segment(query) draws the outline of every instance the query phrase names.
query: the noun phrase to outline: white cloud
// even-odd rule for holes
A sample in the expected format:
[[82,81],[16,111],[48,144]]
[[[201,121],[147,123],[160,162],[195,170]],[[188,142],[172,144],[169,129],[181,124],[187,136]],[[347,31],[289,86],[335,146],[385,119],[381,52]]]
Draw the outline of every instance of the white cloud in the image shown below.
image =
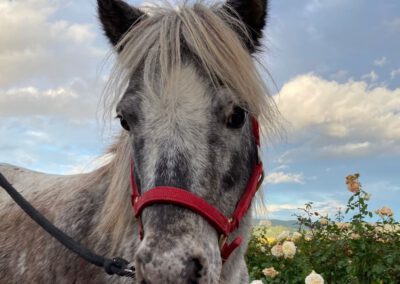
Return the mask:
[[397,34],[400,30],[400,17],[396,18],[395,18],[388,20],[385,21],[384,24],[387,28],[390,33]]
[[22,1],[1,1],[0,6],[0,74],[0,85],[4,87],[19,84],[27,80],[42,80],[48,83],[55,82],[59,83],[65,80],[70,80],[72,76],[84,75],[91,71],[104,55],[104,51],[95,44],[96,32],[93,23],[72,23],[64,20],[52,19],[53,15],[61,5],[61,1],[33,0],[24,0]]
[[28,151],[21,149],[19,149],[15,151],[14,156],[15,161],[19,164],[29,165],[32,164],[38,160],[38,157]]
[[67,85],[54,88],[44,89],[39,89],[34,86],[18,88],[11,88],[7,90],[0,89],[0,117],[24,116],[37,115],[50,115],[54,117],[61,117],[70,118],[68,117],[95,119],[96,117],[97,102],[99,98],[97,96],[100,92],[99,88],[94,82],[86,83],[74,81]]
[[314,13],[318,11],[321,7],[322,5],[322,1],[320,0],[311,0],[305,7],[305,11],[309,13]]
[[323,34],[313,25],[308,25],[306,28],[307,33],[309,37],[310,38],[316,41],[322,40],[323,38]]
[[[277,104],[282,114],[290,124],[288,131],[288,140],[308,146],[310,153],[322,153],[334,155],[348,155],[352,153],[358,155],[365,155],[373,153],[400,153],[400,88],[392,90],[384,87],[376,87],[371,89],[367,83],[362,81],[351,81],[341,84],[335,81],[328,81],[311,74],[296,77],[284,85],[280,92],[279,96],[275,96]],[[287,155],[290,159],[294,151]]]
[[81,119],[78,124],[68,118],[62,117],[30,115],[31,116],[11,117],[0,117],[0,159],[0,163],[4,162],[33,169],[40,171],[62,174],[82,172],[91,170],[102,164],[101,161],[94,160],[95,157],[101,155],[107,145],[111,143],[111,137],[102,136],[99,126],[96,122],[90,119]]
[[340,70],[335,73],[331,75],[331,79],[336,80],[342,80],[348,77],[349,76],[349,72],[346,70]]
[[342,145],[330,145],[322,147],[322,152],[334,156],[338,155],[341,156],[358,156],[368,154],[371,150],[372,146],[370,142],[364,142],[360,143],[349,143]]
[[282,164],[273,169],[273,171],[284,170],[289,168],[289,166],[284,164]]
[[61,173],[64,174],[79,174],[86,173],[90,172],[107,164],[112,160],[113,156],[114,155],[107,154],[97,157],[98,156],[93,156],[85,155],[77,156],[76,163],[76,164],[67,165],[65,168],[67,168]]
[[49,135],[46,133],[42,131],[30,130],[29,129],[26,133],[27,136],[42,142],[49,142],[50,140]]
[[377,199],[379,195],[381,197],[382,192],[400,192],[400,186],[397,184],[392,184],[392,183],[385,180],[386,181],[381,181],[371,182],[364,185],[364,188],[367,188],[368,192],[372,192]]
[[383,67],[387,62],[387,58],[384,56],[383,57],[378,59],[374,60],[374,65],[379,67]]
[[291,183],[295,183],[302,184],[304,183],[304,177],[303,173],[286,173],[279,171],[281,172],[272,172],[267,175],[264,182],[266,184],[270,183],[271,184]]
[[371,72],[362,76],[361,79],[367,79],[371,81],[372,82],[373,82],[377,81],[379,77],[377,73],[373,70]]
[[396,77],[400,75],[400,68],[396,69],[395,69],[390,72],[391,81],[392,80],[396,78]]
[[345,204],[337,200],[333,199],[327,199],[321,201],[313,202],[313,209],[322,215],[325,216],[329,215],[329,216],[333,217],[338,211],[340,208],[342,211],[346,208]]
[[267,205],[266,206],[266,211],[270,213],[273,213],[285,210],[289,210],[294,211],[301,207],[302,207],[303,204],[299,205],[287,204],[269,204]]
[[327,128],[327,132],[330,136],[335,137],[344,137],[348,134],[349,130],[342,124],[336,123],[331,123]]
[[291,150],[287,151],[280,155],[276,160],[277,163],[282,165],[283,163],[283,165],[292,163],[293,161],[290,157],[291,151],[289,151]]

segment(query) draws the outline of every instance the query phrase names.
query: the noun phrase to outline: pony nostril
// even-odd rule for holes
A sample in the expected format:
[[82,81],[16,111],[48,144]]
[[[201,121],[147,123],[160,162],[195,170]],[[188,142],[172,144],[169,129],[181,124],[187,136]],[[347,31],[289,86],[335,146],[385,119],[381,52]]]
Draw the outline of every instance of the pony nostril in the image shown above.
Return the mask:
[[207,258],[202,253],[204,252],[198,250],[190,255],[186,255],[182,256],[178,254],[173,258],[157,257],[162,253],[151,253],[147,247],[139,250],[135,256],[136,260],[135,264],[136,272],[136,280],[138,284],[148,284],[163,283],[167,284],[178,283],[191,284],[208,283],[207,275],[208,269],[208,265]]
[[197,258],[193,258],[188,262],[187,269],[188,281],[190,284],[194,284],[198,283],[198,281],[202,276],[203,265],[202,265],[201,261]]

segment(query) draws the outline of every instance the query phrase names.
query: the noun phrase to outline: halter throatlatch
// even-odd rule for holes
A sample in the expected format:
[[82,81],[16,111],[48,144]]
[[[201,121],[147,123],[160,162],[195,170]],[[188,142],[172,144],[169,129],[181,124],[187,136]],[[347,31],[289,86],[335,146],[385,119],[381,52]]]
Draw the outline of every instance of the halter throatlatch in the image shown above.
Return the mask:
[[[234,250],[239,247],[243,240],[241,236],[237,237],[229,244],[227,242],[228,236],[238,228],[241,221],[248,210],[255,194],[261,185],[263,178],[263,166],[259,156],[257,163],[254,167],[245,191],[241,198],[238,202],[234,211],[230,218],[226,217],[221,211],[209,203],[204,199],[186,190],[174,187],[164,186],[155,187],[147,191],[140,195],[135,181],[133,169],[133,163],[131,163],[131,172],[132,204],[135,216],[138,220],[140,238],[143,239],[144,233],[143,225],[141,219],[141,215],[144,209],[150,205],[163,203],[168,204],[172,204],[187,208],[203,217],[216,229],[220,236],[220,247],[222,260],[225,262]],[[258,150],[260,146],[260,141],[259,126],[257,120],[252,117],[253,134]]]

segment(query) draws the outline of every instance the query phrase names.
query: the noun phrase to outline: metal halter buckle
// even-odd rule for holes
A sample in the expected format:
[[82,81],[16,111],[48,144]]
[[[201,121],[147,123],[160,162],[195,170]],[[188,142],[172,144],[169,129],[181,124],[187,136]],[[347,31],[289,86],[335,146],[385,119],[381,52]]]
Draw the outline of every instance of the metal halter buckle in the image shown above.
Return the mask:
[[124,276],[132,278],[135,278],[135,270],[133,266],[129,267],[131,268],[125,268],[123,271]]
[[223,234],[220,236],[219,243],[220,250],[222,250],[225,245],[227,241],[227,237],[228,239],[227,235]]

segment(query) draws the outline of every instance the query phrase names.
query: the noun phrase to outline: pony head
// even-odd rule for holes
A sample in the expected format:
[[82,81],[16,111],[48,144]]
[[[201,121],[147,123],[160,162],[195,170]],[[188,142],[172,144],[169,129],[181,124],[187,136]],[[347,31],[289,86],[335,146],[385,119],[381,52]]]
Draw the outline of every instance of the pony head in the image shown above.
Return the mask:
[[[255,117],[262,123],[268,122],[265,130],[273,130],[277,111],[254,65],[252,56],[259,46],[263,28],[266,22],[267,0],[232,0],[220,6],[206,7],[200,3],[190,5],[185,3],[177,7],[152,7],[144,9],[135,8],[119,0],[98,0],[98,10],[103,29],[117,55],[117,61],[108,85],[109,99],[114,105],[124,131],[123,138],[127,145],[125,154],[134,164],[133,174],[139,191],[143,193],[157,186],[172,186],[192,192],[220,210],[226,216],[230,216],[244,192],[257,159],[257,148],[253,134],[251,117]],[[144,209],[141,217],[145,234],[136,251],[135,258],[138,283],[243,283],[248,280],[243,258],[247,241],[222,265],[219,243],[219,235],[215,229],[206,219],[186,208],[170,204],[155,204]],[[249,234],[252,214],[247,214],[232,237]]]

